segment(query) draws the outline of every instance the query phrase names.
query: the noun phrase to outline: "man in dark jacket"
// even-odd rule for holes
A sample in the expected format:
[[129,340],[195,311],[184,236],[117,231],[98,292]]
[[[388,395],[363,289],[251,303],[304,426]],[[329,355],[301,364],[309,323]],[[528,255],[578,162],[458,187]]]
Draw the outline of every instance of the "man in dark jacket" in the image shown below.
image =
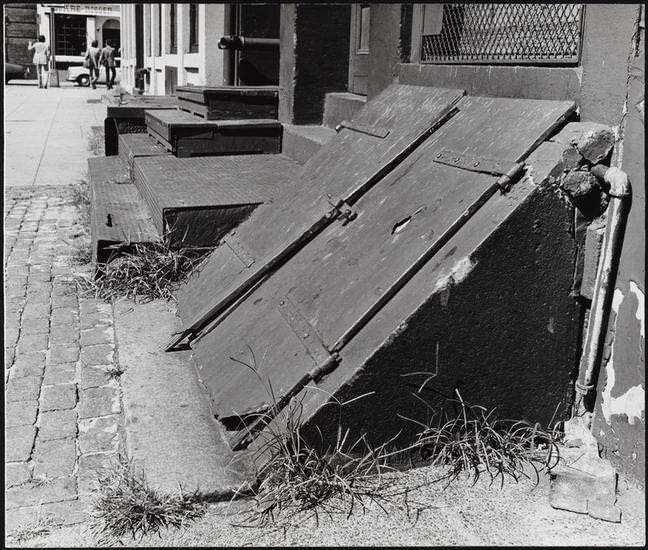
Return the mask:
[[106,44],[101,53],[100,63],[106,67],[106,83],[107,89],[111,89],[113,87],[116,76],[115,59],[116,50],[112,41],[113,40],[107,40]]

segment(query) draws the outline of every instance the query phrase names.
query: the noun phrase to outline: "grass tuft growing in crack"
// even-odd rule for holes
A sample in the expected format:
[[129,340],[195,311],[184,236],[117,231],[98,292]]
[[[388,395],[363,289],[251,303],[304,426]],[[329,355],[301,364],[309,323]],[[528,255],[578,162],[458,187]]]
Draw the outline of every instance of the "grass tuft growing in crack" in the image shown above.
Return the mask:
[[86,134],[86,138],[87,146],[88,150],[95,156],[103,156],[105,153],[105,149],[104,145],[105,139],[105,135],[104,128],[100,126],[91,126],[88,130]]
[[19,544],[31,539],[41,536],[45,536],[51,533],[55,529],[60,527],[62,523],[51,519],[41,519],[40,515],[34,523],[20,525],[15,529],[7,534],[7,541]]
[[[394,484],[393,469],[388,464],[387,444],[372,449],[363,435],[353,440],[339,427],[335,444],[331,448],[316,444],[304,436],[302,416],[303,408],[300,399],[294,398],[284,407],[271,413],[274,418],[269,418],[266,411],[259,414],[253,422],[261,422],[265,427],[258,435],[257,446],[251,457],[253,462],[259,464],[256,474],[257,483],[253,491],[254,505],[243,518],[244,524],[262,527],[288,528],[296,521],[300,522],[313,518],[318,525],[320,515],[332,516],[339,513],[349,517],[356,511],[366,512],[371,503],[386,511],[384,505],[401,493],[393,490]],[[275,410],[279,401],[269,380],[264,380],[257,367],[252,350],[248,348],[253,357],[251,362],[230,358],[251,369],[265,387]],[[241,418],[239,426],[248,429],[250,418]],[[337,404],[342,407],[349,402]]]
[[202,249],[171,249],[161,242],[133,245],[131,250],[123,252],[105,265],[102,271],[96,278],[80,274],[76,279],[79,288],[83,295],[90,296],[110,302],[122,298],[132,299],[136,301],[148,301],[158,299],[168,300],[173,298],[173,293],[200,265],[210,250]]
[[109,369],[107,369],[106,374],[107,374],[109,379],[112,380],[119,380],[124,373],[126,372],[126,367],[125,367],[121,365],[117,365],[113,366]]
[[161,531],[169,527],[180,528],[204,515],[205,507],[196,493],[186,494],[180,490],[179,494],[167,494],[150,487],[143,473],[135,468],[132,463],[122,458],[117,465],[107,471],[99,480],[99,490],[93,502],[91,531],[97,536],[100,542],[119,542],[125,535],[136,539],[152,533],[161,536]]
[[537,485],[541,471],[550,471],[558,461],[557,435],[553,432],[543,430],[539,424],[497,418],[495,409],[489,410],[481,406],[467,404],[456,389],[457,400],[450,400],[453,406],[453,414],[444,409],[437,415],[438,421],[423,426],[413,447],[419,451],[422,459],[431,464],[448,468],[444,477],[450,483],[463,473],[472,478],[475,484],[481,475],[487,475],[492,483],[499,478],[503,486],[506,476],[517,481],[522,477],[529,478],[532,471]]

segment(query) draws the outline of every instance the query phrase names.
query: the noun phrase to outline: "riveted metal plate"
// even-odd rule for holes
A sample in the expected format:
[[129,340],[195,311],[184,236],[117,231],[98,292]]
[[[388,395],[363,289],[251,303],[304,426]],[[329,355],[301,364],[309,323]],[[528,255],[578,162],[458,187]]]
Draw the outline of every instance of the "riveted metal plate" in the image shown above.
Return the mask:
[[247,250],[234,236],[232,234],[225,236],[221,241],[228,246],[236,257],[240,259],[247,269],[254,264],[255,259]]
[[314,327],[310,324],[291,301],[288,297],[285,296],[280,299],[278,308],[283,318],[298,338],[306,350],[307,354],[311,357],[316,365],[324,364],[330,359],[331,355],[322,342]]
[[433,160],[438,163],[448,165],[475,172],[496,175],[501,175],[505,174],[515,165],[515,161],[505,160],[500,160],[476,157],[471,155],[463,154],[451,151],[446,149],[442,149],[435,154]]

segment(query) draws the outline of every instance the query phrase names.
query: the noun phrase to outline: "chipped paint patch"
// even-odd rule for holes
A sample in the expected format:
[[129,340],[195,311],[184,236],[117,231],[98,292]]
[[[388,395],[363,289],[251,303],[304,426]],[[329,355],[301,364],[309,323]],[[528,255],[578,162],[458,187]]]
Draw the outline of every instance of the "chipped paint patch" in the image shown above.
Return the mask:
[[433,293],[448,289],[452,285],[456,284],[464,280],[476,265],[476,261],[473,262],[469,257],[465,257],[455,263],[450,272],[438,279],[433,289]]
[[640,334],[642,338],[644,338],[645,332],[645,306],[644,293],[634,281],[630,281],[629,284],[630,290],[635,296],[637,300],[638,304],[637,309],[635,315],[640,324]]
[[[606,423],[611,424],[612,415],[627,415],[629,425],[642,420],[644,414],[645,390],[641,384],[628,389],[624,394],[613,398],[612,393],[616,380],[616,375],[614,361],[614,342],[612,342],[612,350],[606,366],[607,382],[601,394],[602,401],[601,406]],[[631,282],[631,290],[637,297],[639,305],[636,314],[641,323],[641,333],[643,338],[643,315],[644,307],[643,294],[635,283]],[[625,296],[621,290],[617,288],[614,293],[612,303],[612,309],[615,315],[614,331],[616,335],[616,326],[619,310]],[[632,284],[637,289],[633,290]]]

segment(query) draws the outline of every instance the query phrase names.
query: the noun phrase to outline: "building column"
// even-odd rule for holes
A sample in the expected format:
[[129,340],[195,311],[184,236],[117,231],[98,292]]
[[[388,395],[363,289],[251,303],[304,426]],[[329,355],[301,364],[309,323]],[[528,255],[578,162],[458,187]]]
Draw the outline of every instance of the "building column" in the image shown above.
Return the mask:
[[96,39],[96,18],[93,16],[89,16],[86,20],[87,45],[90,46],[91,42]]
[[[350,25],[350,8],[349,4],[327,5],[299,4],[281,4],[280,36],[279,117],[280,122],[292,124],[320,124],[323,118],[324,100],[327,93],[347,90]],[[326,46],[314,48],[314,44]]]
[[199,45],[200,65],[199,70],[203,76],[203,80],[202,84],[208,86],[219,86],[223,84],[224,78],[224,58],[225,50],[219,50],[217,44],[225,29],[225,4],[199,4]]

